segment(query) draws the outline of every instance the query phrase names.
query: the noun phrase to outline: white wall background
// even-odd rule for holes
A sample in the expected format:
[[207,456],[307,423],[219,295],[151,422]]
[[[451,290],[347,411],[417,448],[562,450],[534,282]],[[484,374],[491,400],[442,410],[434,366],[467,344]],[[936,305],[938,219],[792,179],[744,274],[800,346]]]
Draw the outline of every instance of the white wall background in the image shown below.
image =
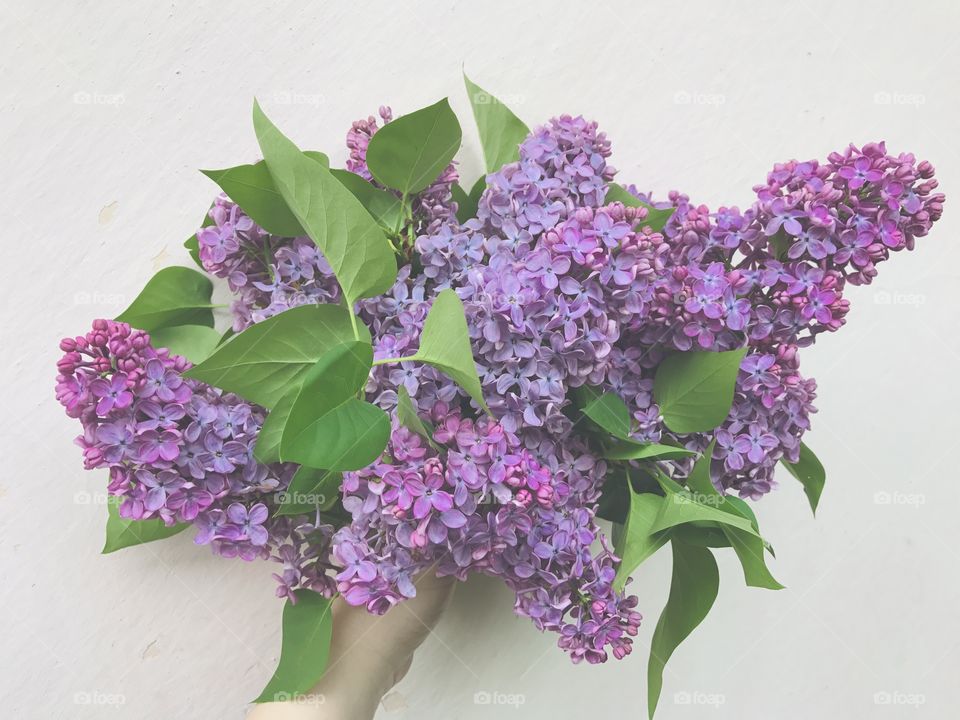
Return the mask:
[[[711,206],[746,203],[775,160],[818,158],[850,141],[887,140],[891,149],[912,151],[936,164],[948,200],[946,216],[914,254],[895,256],[872,287],[853,290],[849,326],[804,353],[803,369],[820,380],[820,412],[808,440],[828,466],[829,481],[816,522],[792,478],[758,507],[765,531],[777,547],[776,574],[789,588],[778,593],[744,588],[734,557],[721,556],[722,591],[711,617],[678,652],[667,671],[660,718],[950,718],[960,703],[957,472],[960,338],[957,317],[960,145],[957,138],[960,5],[954,2],[638,3],[482,2],[395,3],[7,2],[0,7],[0,139],[2,143],[2,392],[0,497],[1,715],[11,718],[237,718],[271,673],[279,648],[280,603],[273,598],[272,566],[217,559],[187,536],[101,558],[104,508],[88,500],[103,492],[104,474],[84,472],[73,440],[78,425],[64,416],[52,397],[58,338],[86,331],[92,317],[116,315],[157,268],[188,261],[180,243],[193,232],[216,188],[194,169],[249,162],[258,155],[249,117],[253,95],[294,139],[343,159],[342,139],[350,122],[387,102],[402,114],[449,94],[467,132],[462,167],[470,182],[480,171],[478,146],[459,74],[463,65],[477,82],[506,100],[531,126],[557,113],[582,113],[599,120],[612,139],[621,177],[660,192],[677,187]],[[635,584],[646,618],[633,657],[597,667],[572,666],[554,642],[511,614],[511,595],[491,579],[469,582],[377,720],[605,717],[644,717],[646,650],[669,583],[668,553],[644,565]],[[519,708],[474,703],[477,691],[523,695]]]

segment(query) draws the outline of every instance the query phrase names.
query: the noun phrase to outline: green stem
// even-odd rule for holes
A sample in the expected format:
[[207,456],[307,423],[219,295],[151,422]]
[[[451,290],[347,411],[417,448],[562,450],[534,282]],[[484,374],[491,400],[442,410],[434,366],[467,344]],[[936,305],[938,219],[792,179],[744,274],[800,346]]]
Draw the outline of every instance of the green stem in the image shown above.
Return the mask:
[[407,194],[403,192],[401,199],[401,212],[398,219],[398,225],[394,229],[394,235],[399,235],[408,214],[407,201]]
[[358,342],[361,340],[356,316],[351,307],[349,314],[352,327],[355,338]]
[[411,356],[401,357],[378,359],[380,360],[374,360],[372,364],[375,366],[380,365],[391,363],[398,363],[406,361],[414,361],[420,359],[415,355]]

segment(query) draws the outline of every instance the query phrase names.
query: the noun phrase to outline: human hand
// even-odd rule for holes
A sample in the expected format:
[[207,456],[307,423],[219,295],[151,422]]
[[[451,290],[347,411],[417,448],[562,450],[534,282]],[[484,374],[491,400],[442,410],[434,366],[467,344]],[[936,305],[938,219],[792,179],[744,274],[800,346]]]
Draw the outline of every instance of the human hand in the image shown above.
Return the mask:
[[415,597],[400,603],[381,616],[369,614],[364,608],[349,606],[341,597],[335,600],[333,606],[333,633],[330,656],[325,674],[302,702],[272,703],[259,704],[251,710],[246,720],[370,720],[374,715],[381,698],[405,675],[410,666],[414,652],[431,632],[451,599],[455,580],[449,577],[437,578],[432,569],[423,572],[416,580],[417,593]]

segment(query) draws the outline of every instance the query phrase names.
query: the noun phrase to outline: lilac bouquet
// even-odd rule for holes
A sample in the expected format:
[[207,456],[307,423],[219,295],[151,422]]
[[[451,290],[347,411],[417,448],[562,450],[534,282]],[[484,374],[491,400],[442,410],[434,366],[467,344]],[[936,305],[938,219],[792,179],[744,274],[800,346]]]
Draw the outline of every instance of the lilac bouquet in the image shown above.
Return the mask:
[[[331,169],[324,153],[299,150],[255,105],[254,124],[264,161],[206,173],[223,190],[186,246],[205,273],[224,280],[234,295],[231,330],[214,331],[209,277],[184,267],[162,269],[117,320],[96,319],[87,335],[63,340],[56,397],[84,429],[78,440],[87,468],[108,468],[110,500],[106,552],[195,528],[195,540],[223,556],[276,561],[277,596],[285,598],[283,652],[326,658],[326,647],[303,648],[305,626],[330,640],[332,597],[380,614],[413,595],[420,572],[465,579],[472,571],[500,577],[516,594],[515,611],[553,633],[573,661],[600,662],[629,655],[641,618],[637,597],[625,591],[636,566],[669,542],[675,560],[670,597],[654,633],[648,672],[650,715],[660,695],[663,666],[679,642],[703,620],[718,593],[715,549],[733,548],[749,586],[781,588],[764,561],[769,549],[750,504],[775,487],[774,472],[781,462],[802,484],[815,511],[824,483],[824,469],[801,439],[810,426],[817,384],[799,373],[799,350],[846,323],[848,286],[869,283],[890,253],[912,248],[941,215],[943,203],[931,165],[873,143],[833,153],[826,160],[775,164],[749,207],[709,209],[674,191],[663,201],[615,181],[610,143],[594,122],[562,115],[531,132],[510,110],[467,80],[488,171],[468,192],[460,184],[454,157],[461,143],[461,127],[446,101],[395,119],[387,107],[348,130],[346,169]],[[318,678],[291,669],[284,657],[259,701],[306,691]],[[613,521],[609,537],[599,520]]]

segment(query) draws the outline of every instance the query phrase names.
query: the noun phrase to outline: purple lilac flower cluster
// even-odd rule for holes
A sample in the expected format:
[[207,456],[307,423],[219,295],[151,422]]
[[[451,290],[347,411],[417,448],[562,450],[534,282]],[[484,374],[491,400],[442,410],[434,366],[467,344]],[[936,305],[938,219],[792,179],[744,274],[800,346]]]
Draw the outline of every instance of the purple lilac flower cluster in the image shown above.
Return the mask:
[[[363,471],[347,475],[343,484],[344,506],[354,519],[334,537],[334,556],[344,569],[338,574],[339,587],[348,602],[382,614],[393,604],[414,595],[413,576],[428,569],[465,579],[469,572],[482,572],[502,578],[516,593],[516,611],[531,618],[538,628],[560,633],[560,644],[575,661],[604,662],[608,647],[618,659],[628,654],[641,617],[634,609],[638,599],[613,592],[616,562],[604,535],[597,530],[590,506],[596,503],[598,492],[581,465],[580,472],[550,471],[502,424],[485,415],[474,421],[440,401],[434,403],[429,416],[437,425],[432,438],[445,447],[442,453],[402,426],[394,429],[385,457]],[[597,540],[602,549],[594,554],[590,545]]]
[[184,358],[153,347],[148,334],[116,321],[97,320],[87,335],[62,340],[60,348],[66,352],[58,364],[57,397],[71,417],[80,419],[84,431],[77,441],[83,450],[85,468],[109,468],[109,493],[120,497],[119,516],[133,520],[157,518],[169,526],[189,522],[197,528],[195,543],[208,544],[222,557],[270,558],[285,565],[277,577],[280,597],[292,597],[295,589],[303,587],[332,595],[334,584],[328,573],[332,525],[312,524],[304,518],[272,517],[276,493],[284,491],[297,467],[291,464],[262,465],[253,460],[252,449],[264,418],[264,411],[232,395],[180,376],[191,365]]
[[[268,526],[268,543],[286,565],[280,592],[302,584],[329,592],[334,579],[347,601],[380,613],[414,593],[413,578],[427,569],[463,579],[472,570],[500,576],[517,593],[516,611],[560,635],[559,643],[576,660],[598,662],[627,654],[639,620],[635,599],[612,591],[616,562],[594,516],[608,466],[597,455],[571,407],[571,391],[586,384],[614,392],[629,405],[638,442],[673,441],[702,452],[711,436],[671,434],[653,397],[653,373],[667,353],[694,349],[726,350],[747,346],[729,416],[717,431],[712,470],[716,486],[756,499],[773,487],[773,471],[780,458],[795,461],[814,406],[816,383],[799,375],[798,349],[842,325],[849,308],[844,285],[868,283],[891,251],[910,249],[940,216],[943,202],[931,166],[908,155],[889,156],[881,143],[832,154],[826,164],[792,162],[775,166],[750,209],[707,209],[674,192],[661,204],[629,187],[647,206],[675,211],[664,227],[653,229],[648,209],[607,202],[610,144],[594,123],[565,115],[534,131],[520,147],[519,160],[487,176],[476,218],[458,224],[449,188],[457,176],[453,165],[415,201],[413,216],[403,232],[416,236],[415,252],[388,294],[357,303],[361,319],[371,328],[376,358],[413,355],[433,296],[453,287],[463,300],[490,418],[480,413],[449,378],[429,366],[408,362],[376,366],[367,382],[367,399],[393,411],[402,385],[423,417],[437,425],[430,443],[396,423],[384,456],[366,469],[343,475],[343,505],[352,518],[331,540],[328,526]],[[174,503],[147,510],[151,486],[139,480],[133,465],[172,472],[212,496],[207,512],[237,526],[227,511],[237,502],[245,509],[247,528],[258,502],[270,503],[262,482],[282,490],[292,470],[281,465],[260,471],[248,451],[263,411],[188,380],[184,414],[156,427],[160,434],[139,440],[140,399],[148,360],[159,359],[176,374],[186,365],[153,349],[134,331],[140,345],[136,362],[113,350],[74,357],[94,346],[68,340],[58,393],[72,415],[86,419],[83,445],[98,467],[108,447],[96,428],[130,416],[134,456],[120,461],[115,489],[130,496],[124,511],[179,520]],[[235,330],[304,302],[339,302],[340,293],[330,268],[310,239],[273,237],[254,224],[237,206],[221,196],[209,213],[214,224],[198,233],[202,264],[236,291]],[[223,473],[203,454],[203,479],[184,470],[189,431],[206,405],[234,408],[246,418],[242,434],[219,439],[246,445],[246,464]],[[372,117],[355,123],[348,134],[348,169],[373,183],[364,156],[378,121]],[[239,531],[218,529],[218,548],[253,542]],[[675,477],[684,478],[692,463],[678,460],[665,465]],[[390,122],[390,110],[381,107],[380,120]],[[307,537],[309,550],[289,539]],[[192,452],[211,453],[202,442]],[[259,477],[251,491],[246,475]]]
[[[713,474],[717,485],[755,499],[770,490],[778,460],[797,461],[802,433],[809,427],[816,385],[798,373],[798,348],[812,343],[819,333],[839,329],[849,308],[843,286],[869,282],[891,250],[910,249],[941,215],[943,203],[930,163],[916,163],[912,155],[889,156],[881,143],[832,154],[827,164],[793,162],[775,166],[765,185],[756,187],[758,200],[746,213],[727,207],[714,214],[675,192],[664,206],[677,209],[661,233],[644,226],[646,211],[603,203],[609,144],[581,119],[562,118],[535,132],[520,148],[520,160],[490,176],[476,219],[421,239],[418,245],[427,273],[456,287],[464,300],[487,398],[507,427],[520,432],[525,443],[549,453],[549,445],[566,441],[572,427],[566,408],[570,389],[585,383],[610,389],[628,402],[634,416],[636,440],[656,442],[666,437],[701,452],[709,442],[708,435],[678,436],[668,433],[651,394],[653,372],[668,351],[727,350],[748,345],[731,414],[719,431]],[[691,463],[676,462],[677,475],[682,476]]]

